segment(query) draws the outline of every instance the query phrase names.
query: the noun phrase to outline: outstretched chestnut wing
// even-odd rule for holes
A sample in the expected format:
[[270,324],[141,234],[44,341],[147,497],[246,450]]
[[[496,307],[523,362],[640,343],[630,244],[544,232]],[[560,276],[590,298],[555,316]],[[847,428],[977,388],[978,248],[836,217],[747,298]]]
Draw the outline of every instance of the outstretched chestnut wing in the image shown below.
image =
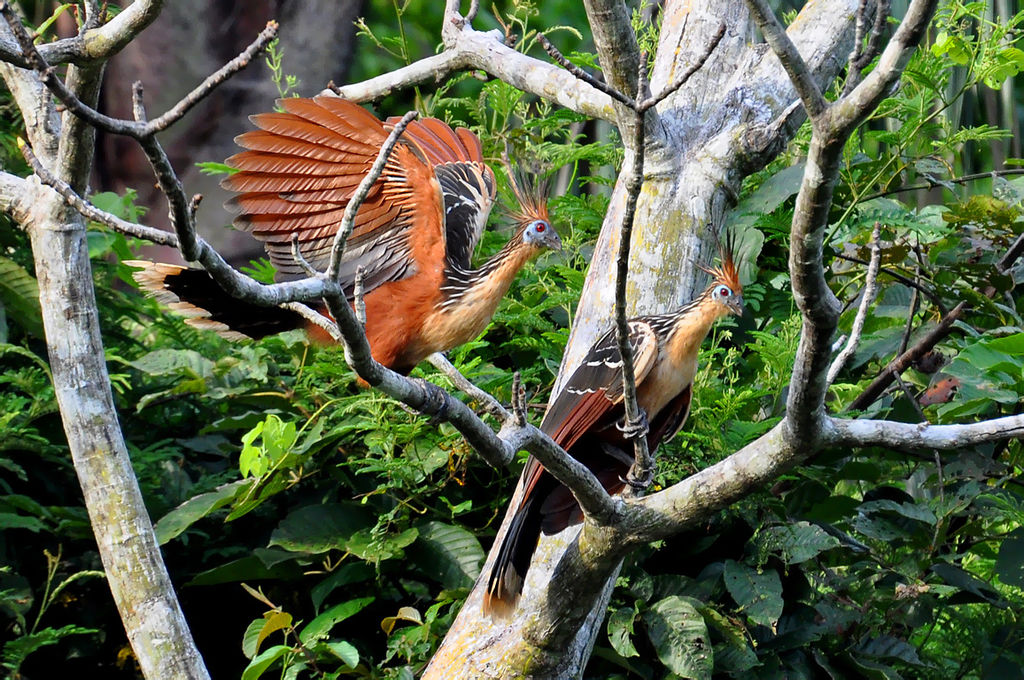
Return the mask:
[[[251,118],[259,129],[242,135],[235,140],[247,150],[227,160],[241,171],[223,180],[224,187],[240,193],[228,203],[239,212],[234,224],[262,240],[281,278],[293,278],[305,273],[293,255],[293,238],[304,258],[316,269],[325,270],[348,201],[372,165],[390,130],[386,125],[360,106],[337,97],[321,96],[310,99],[283,99],[278,102],[285,112],[259,114]],[[338,279],[350,289],[359,267],[363,267],[365,291],[415,274],[420,268],[441,262],[449,255],[444,210],[445,199],[434,166],[435,160],[455,169],[466,165],[482,195],[493,199],[493,176],[480,159],[478,140],[468,130],[453,131],[441,121],[414,122],[390,156],[381,179],[374,184],[356,216],[353,232],[347,241]],[[460,238],[456,249],[461,252],[476,242],[471,235]]]

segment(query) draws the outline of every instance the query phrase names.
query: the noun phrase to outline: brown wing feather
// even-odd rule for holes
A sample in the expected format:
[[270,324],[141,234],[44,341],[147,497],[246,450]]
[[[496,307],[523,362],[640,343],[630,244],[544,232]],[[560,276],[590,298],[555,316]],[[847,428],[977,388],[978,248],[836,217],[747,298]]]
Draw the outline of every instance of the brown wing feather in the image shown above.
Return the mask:
[[[434,168],[443,193],[447,255],[449,262],[456,267],[469,268],[472,254],[480,238],[495,199],[496,183],[493,172],[483,159],[482,146],[478,137],[466,128],[452,129],[447,123],[435,118],[425,118],[410,123],[406,130],[406,137],[414,143]],[[386,120],[387,125],[393,125],[400,119],[393,117]]]
[[[286,112],[261,114],[251,118],[260,129],[240,136],[237,141],[246,150],[229,159],[229,163],[241,171],[223,180],[224,187],[240,193],[228,203],[239,213],[234,225],[263,241],[280,275],[285,278],[304,273],[292,256],[291,239],[296,237],[303,256],[317,269],[326,269],[336,233],[352,194],[372,164],[389,131],[385,124],[360,106],[336,97],[321,96],[310,99],[283,99],[278,103]],[[341,280],[351,288],[357,267],[364,266],[366,293],[384,283],[412,275],[425,263],[441,262],[445,252],[441,191],[430,165],[413,140],[401,141],[391,155],[379,182],[373,187],[361,207],[343,259]]]

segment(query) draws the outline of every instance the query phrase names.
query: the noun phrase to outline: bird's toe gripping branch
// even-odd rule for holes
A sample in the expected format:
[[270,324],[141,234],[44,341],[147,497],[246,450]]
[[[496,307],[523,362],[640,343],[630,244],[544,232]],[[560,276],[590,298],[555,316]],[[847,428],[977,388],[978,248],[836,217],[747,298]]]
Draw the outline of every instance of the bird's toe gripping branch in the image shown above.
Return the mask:
[[[644,460],[635,460],[626,477],[623,481],[636,491],[646,490],[653,482],[655,465],[653,457],[648,454]],[[620,430],[628,441],[632,441],[639,437],[646,437],[649,432],[649,422],[647,414],[643,408],[639,408],[637,418],[631,421],[625,419],[621,422],[616,424],[616,428]]]
[[430,417],[430,424],[433,425],[446,421],[449,408],[449,395],[441,388],[429,381],[421,379],[414,379],[414,381],[423,390],[424,398],[422,403],[418,408],[419,412]]

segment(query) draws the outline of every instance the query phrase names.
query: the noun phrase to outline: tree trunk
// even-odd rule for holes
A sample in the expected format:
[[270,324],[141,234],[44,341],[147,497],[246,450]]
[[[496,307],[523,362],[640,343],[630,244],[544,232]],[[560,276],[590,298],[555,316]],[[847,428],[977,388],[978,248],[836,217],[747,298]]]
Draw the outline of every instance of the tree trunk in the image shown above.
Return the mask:
[[[200,680],[209,678],[177,600],[148,517],[118,421],[105,361],[83,217],[67,207],[58,194],[31,178],[14,211],[31,240],[52,379],[65,433],[110,588],[144,676],[151,679]],[[59,120],[50,97],[34,75],[4,64],[0,71],[25,116],[26,132],[36,154],[51,171],[78,191],[83,192],[92,167],[95,130],[67,110]],[[84,68],[68,66],[67,86],[85,102],[95,105],[103,65]]]
[[[746,175],[765,166],[789,141],[804,116],[786,72],[765,44],[750,45],[748,12],[742,0],[706,6],[667,3],[650,89],[655,95],[668,86],[702,54],[722,22],[727,27],[725,36],[702,70],[658,107],[658,125],[649,125],[644,180],[636,211],[627,293],[630,315],[668,310],[693,297],[700,275],[692,263],[709,261],[709,234],[720,229]],[[555,536],[540,538],[517,610],[508,621],[488,619],[480,609],[493,554],[488,557],[479,580],[423,677],[427,679],[519,677],[544,678],[580,677],[602,623],[620,561],[614,557],[615,537],[588,524],[584,530],[574,526]],[[612,325],[615,261],[626,196],[624,176],[619,177],[599,238],[555,389],[559,388],[597,336]],[[788,30],[821,86],[832,81],[846,62],[858,0],[832,0],[807,5]],[[509,511],[494,543],[499,545],[511,516]],[[522,491],[519,487],[510,507],[515,508]]]

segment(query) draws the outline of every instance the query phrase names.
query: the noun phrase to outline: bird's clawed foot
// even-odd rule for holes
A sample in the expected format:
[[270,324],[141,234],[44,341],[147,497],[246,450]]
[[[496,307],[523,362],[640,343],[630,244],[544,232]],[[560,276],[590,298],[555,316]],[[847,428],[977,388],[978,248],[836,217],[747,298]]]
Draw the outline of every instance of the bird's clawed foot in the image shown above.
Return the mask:
[[649,429],[649,422],[645,409],[639,408],[638,416],[634,421],[629,421],[624,418],[621,422],[616,424],[617,429],[619,429],[627,440],[633,440],[639,437],[648,435]]
[[437,424],[446,420],[448,408],[448,401],[449,397],[445,391],[441,388],[429,381],[420,379],[414,379],[423,390],[425,398],[423,403],[419,410],[422,414],[430,416],[430,424]]
[[636,465],[632,466],[623,481],[636,492],[641,492],[646,490],[653,484],[654,478],[654,467],[652,463],[651,465],[640,467]]

